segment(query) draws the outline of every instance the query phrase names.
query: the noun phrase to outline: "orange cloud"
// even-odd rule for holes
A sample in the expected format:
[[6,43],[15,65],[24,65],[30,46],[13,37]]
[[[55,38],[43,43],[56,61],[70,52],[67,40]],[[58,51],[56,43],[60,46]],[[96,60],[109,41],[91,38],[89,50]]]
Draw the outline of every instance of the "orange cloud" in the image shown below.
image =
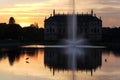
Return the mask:
[[[47,18],[51,13],[53,9],[56,9],[56,13],[67,13],[69,12],[71,8],[71,4],[73,4],[69,1],[71,0],[44,0],[36,1],[36,0],[28,2],[26,0],[24,4],[22,1],[18,1],[18,4],[17,1],[18,0],[13,0],[13,2],[11,5],[7,6],[2,5],[2,7],[0,9],[0,15],[1,19],[0,22],[8,22],[9,17],[14,16],[12,17],[16,17],[15,18],[18,23],[25,23],[23,24],[28,23],[26,24],[31,23],[38,22],[39,24],[39,25],[43,26],[44,20],[45,15]],[[120,14],[119,15],[120,11],[119,10],[120,6],[118,5],[120,2],[117,0],[102,1],[100,0],[91,0],[93,1],[89,0],[76,0],[76,12],[80,12],[79,13],[83,12],[85,13],[90,12],[91,8],[92,9],[96,12],[98,16],[102,16],[103,20],[104,20],[103,25],[105,26],[109,26],[105,23],[111,23],[110,25],[114,24],[119,25],[120,17],[119,18]],[[113,19],[114,17],[114,21],[110,21],[109,18],[112,16]],[[116,15],[117,13],[117,17],[111,15]],[[111,13],[113,14],[108,14],[108,12]],[[16,2],[15,4],[14,1]],[[111,6],[112,5],[114,6]]]

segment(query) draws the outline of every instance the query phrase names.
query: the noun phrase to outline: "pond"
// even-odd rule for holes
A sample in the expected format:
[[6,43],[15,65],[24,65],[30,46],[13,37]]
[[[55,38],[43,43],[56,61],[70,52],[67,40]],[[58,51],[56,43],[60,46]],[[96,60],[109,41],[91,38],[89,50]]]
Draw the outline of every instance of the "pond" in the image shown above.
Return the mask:
[[[120,80],[120,75],[119,77],[120,71],[120,51],[119,49],[93,48],[78,48],[77,50],[77,54],[73,55],[68,53],[68,51],[66,51],[66,48],[50,47],[52,48],[46,47],[43,45],[34,45],[34,47],[26,46],[27,47],[11,48],[0,48],[0,79],[5,80]],[[72,59],[74,55],[74,61],[73,63]]]

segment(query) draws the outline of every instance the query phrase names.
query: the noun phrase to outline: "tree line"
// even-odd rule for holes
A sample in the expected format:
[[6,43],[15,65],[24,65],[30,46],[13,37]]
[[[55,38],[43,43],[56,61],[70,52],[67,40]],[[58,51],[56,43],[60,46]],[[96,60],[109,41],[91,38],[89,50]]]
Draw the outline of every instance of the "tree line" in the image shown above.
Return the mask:
[[[36,42],[44,42],[44,30],[43,28],[39,28],[32,25],[31,25],[27,27],[22,28],[19,24],[12,24],[0,23],[0,41],[7,40],[14,40],[25,41],[29,42],[27,41]],[[120,28],[102,28],[102,41],[109,42],[120,42]]]
[[12,24],[0,23],[0,40],[15,40],[24,41],[28,41],[43,42],[44,40],[44,29],[43,28],[39,28],[32,26],[25,27],[23,28],[18,24]]
[[102,28],[102,39],[103,41],[112,42],[120,42],[120,28]]

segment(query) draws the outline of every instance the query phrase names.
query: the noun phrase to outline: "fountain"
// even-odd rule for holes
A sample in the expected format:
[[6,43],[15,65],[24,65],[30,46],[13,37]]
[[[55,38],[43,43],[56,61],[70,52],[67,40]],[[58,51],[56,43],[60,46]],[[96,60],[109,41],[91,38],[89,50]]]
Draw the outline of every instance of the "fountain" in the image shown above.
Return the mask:
[[76,37],[77,33],[76,30],[77,32],[77,18],[75,14],[75,0],[72,0],[72,15],[69,16],[68,23],[69,24],[68,27],[68,40],[66,42],[67,45],[69,45],[67,49],[66,50],[68,54],[69,59],[68,62],[69,60],[68,65],[69,67],[72,71],[72,80],[75,80],[75,76],[76,64],[76,60],[75,62],[76,58],[77,54],[76,55],[77,51],[77,47],[76,47],[79,42],[78,40],[77,42],[77,35]]
[[[76,62],[76,58],[79,54],[80,55],[84,53],[84,48],[105,48],[102,46],[95,46],[87,45],[83,45],[84,42],[85,44],[85,39],[81,39],[83,38],[79,39],[77,37],[77,17],[75,13],[75,0],[72,0],[72,13],[73,14],[69,15],[68,20],[68,38],[69,39],[65,40],[65,44],[67,45],[50,45],[42,46],[42,48],[65,48],[65,50],[69,58],[68,61],[68,66],[70,70],[71,68],[72,72],[72,80],[75,80],[75,75],[76,65],[77,67]],[[37,46],[37,48],[41,48],[41,46]],[[33,45],[32,48],[34,47]],[[36,48],[36,45],[35,46]]]
[[103,48],[99,46],[94,46],[84,45],[82,44],[86,42],[85,39],[81,39],[83,38],[79,39],[77,37],[77,17],[75,13],[75,0],[72,0],[72,15],[69,16],[68,19],[69,17],[68,22],[68,40],[65,41],[67,45],[68,45],[66,49],[66,53],[67,53],[69,58],[68,61],[68,65],[69,67],[72,71],[72,80],[75,80],[75,71],[77,66],[76,61],[77,56],[83,53],[84,53],[84,48]]

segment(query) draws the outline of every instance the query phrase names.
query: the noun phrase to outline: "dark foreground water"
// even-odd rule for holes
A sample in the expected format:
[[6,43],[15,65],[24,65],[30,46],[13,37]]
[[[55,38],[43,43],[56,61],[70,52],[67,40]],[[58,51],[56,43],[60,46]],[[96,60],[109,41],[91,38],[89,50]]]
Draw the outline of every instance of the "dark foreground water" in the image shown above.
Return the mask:
[[[74,64],[72,64],[72,56],[74,56],[74,55],[67,53],[66,49],[64,48],[46,48],[42,46],[38,48],[37,46],[35,47],[36,46],[32,47],[26,48],[28,47],[20,48],[0,48],[0,80],[74,80],[72,79],[77,80],[120,80],[120,50],[118,49],[110,50],[112,49],[105,49],[93,48],[77,49],[77,54],[75,54],[75,57]],[[74,66],[74,68],[70,67],[73,66]]]

